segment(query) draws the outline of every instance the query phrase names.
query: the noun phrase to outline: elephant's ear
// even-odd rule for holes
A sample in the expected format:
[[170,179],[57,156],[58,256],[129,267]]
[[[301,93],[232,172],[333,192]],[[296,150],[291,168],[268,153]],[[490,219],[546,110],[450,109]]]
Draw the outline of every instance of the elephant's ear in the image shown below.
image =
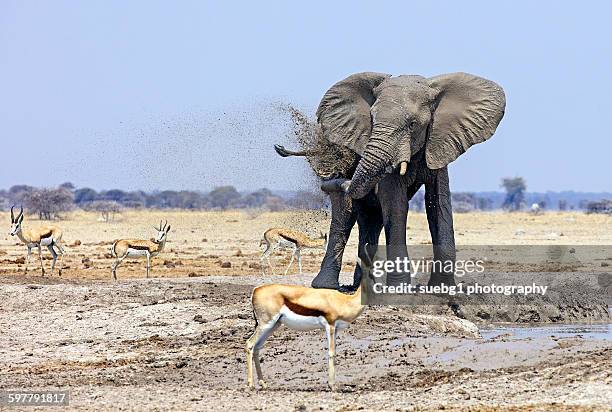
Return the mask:
[[494,133],[504,114],[505,106],[505,95],[503,89],[494,82],[479,77],[464,73],[455,73],[437,76],[427,80],[433,89],[436,96],[435,103],[435,109],[426,148],[426,159],[429,169],[439,169],[449,164],[473,145],[489,139]]
[[339,144],[349,148],[359,154],[363,154],[371,133],[372,123],[370,109],[375,100],[374,89],[391,75],[386,74],[365,72],[352,75],[332,86],[323,97],[317,111],[317,118],[322,130],[324,138],[333,143]]

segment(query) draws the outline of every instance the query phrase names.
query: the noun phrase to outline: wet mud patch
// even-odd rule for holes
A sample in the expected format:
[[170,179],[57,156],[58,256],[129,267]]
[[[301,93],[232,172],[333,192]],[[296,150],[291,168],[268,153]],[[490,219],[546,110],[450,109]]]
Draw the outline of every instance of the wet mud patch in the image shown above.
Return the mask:
[[[62,280],[32,285],[30,278],[0,277],[0,327],[9,333],[0,334],[0,387],[71,388],[71,408],[87,410],[94,401],[100,410],[128,409],[139,410],[200,410],[209,408],[282,410],[357,409],[418,408],[436,410],[442,404],[459,408],[489,407],[509,401],[520,408],[526,405],[602,405],[610,399],[610,340],[597,339],[582,330],[544,332],[528,337],[507,327],[477,331],[473,323],[458,318],[447,308],[435,309],[400,307],[371,307],[347,330],[339,333],[336,364],[339,392],[331,394],[327,388],[326,341],[322,331],[301,332],[280,328],[262,348],[262,365],[270,390],[257,392],[246,391],[245,339],[253,332],[254,323],[249,300],[253,285],[269,282],[279,277],[204,277],[173,279],[142,279],[117,282]],[[302,278],[287,278],[286,282],[302,282]]]

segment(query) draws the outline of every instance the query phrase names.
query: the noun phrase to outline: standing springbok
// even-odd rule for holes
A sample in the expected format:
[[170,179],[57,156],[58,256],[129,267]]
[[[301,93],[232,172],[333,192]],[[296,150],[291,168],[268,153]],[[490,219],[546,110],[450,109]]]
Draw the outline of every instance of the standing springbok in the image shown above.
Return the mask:
[[167,239],[167,235],[170,230],[171,226],[167,225],[167,221],[162,225],[162,221],[160,221],[160,228],[154,227],[158,232],[155,240],[131,239],[121,239],[114,242],[111,249],[112,256],[118,259],[112,264],[112,273],[114,281],[117,281],[116,271],[117,267],[128,257],[146,257],[146,277],[149,278],[151,257],[158,255],[163,249]]
[[[260,246],[265,244],[266,248],[262,253],[260,261],[266,259],[270,268],[274,271],[270,258],[271,253],[276,249],[291,248],[293,252],[288,266],[284,273],[286,275],[294,260],[297,255],[297,259],[300,276],[302,273],[302,267],[301,250],[307,248],[319,248],[326,249],[328,240],[328,235],[321,232],[319,238],[314,239],[303,233],[298,231],[285,228],[272,228],[265,231],[263,238],[260,242]],[[262,273],[265,274],[262,263]]]
[[60,228],[54,225],[46,225],[32,229],[24,229],[22,224],[24,218],[23,207],[20,207],[20,211],[17,217],[14,216],[14,205],[11,208],[11,228],[9,234],[12,236],[17,236],[27,246],[28,252],[25,265],[25,271],[27,272],[31,256],[31,251],[33,247],[37,247],[41,266],[42,275],[44,276],[45,272],[42,256],[42,246],[46,246],[54,258],[51,269],[51,275],[53,274],[56,263],[58,259],[58,254],[53,247],[57,247],[59,254],[63,257],[58,272],[61,277],[63,261],[64,250],[61,244],[62,232]]
[[246,343],[247,365],[247,379],[249,388],[255,388],[253,376],[253,362],[256,368],[259,384],[263,389],[267,387],[262,374],[259,357],[259,351],[265,342],[279,325],[283,324],[292,329],[299,330],[325,329],[328,343],[328,384],[331,390],[335,390],[335,371],[334,362],[337,331],[347,327],[360,315],[363,309],[361,302],[361,285],[353,295],[349,295],[330,289],[317,289],[300,286],[270,284],[255,288],[252,295],[252,305],[256,323],[255,331]]

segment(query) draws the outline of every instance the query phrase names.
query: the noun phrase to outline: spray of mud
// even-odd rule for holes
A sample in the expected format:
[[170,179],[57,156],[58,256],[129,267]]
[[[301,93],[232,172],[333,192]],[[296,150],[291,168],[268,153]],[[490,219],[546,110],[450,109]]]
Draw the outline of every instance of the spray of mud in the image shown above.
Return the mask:
[[[328,196],[319,189],[320,180],[344,173],[351,173],[351,165],[350,151],[339,146],[332,144],[325,140],[319,126],[316,121],[290,103],[279,102],[272,105],[275,111],[286,125],[286,133],[283,137],[282,143],[288,145],[293,150],[312,152],[316,154],[305,157],[309,167],[308,183],[307,188],[303,188],[304,192],[309,192],[311,196],[322,198],[321,206],[319,210],[297,213],[278,219],[279,226],[289,227],[303,231],[312,235],[318,235],[313,229],[321,226],[322,221],[328,221],[330,216]],[[291,162],[289,158],[280,161]]]
[[[304,221],[282,221],[278,224],[306,231],[315,226],[311,220],[321,221],[329,218],[325,202],[327,196],[320,191],[320,180],[336,176],[351,176],[356,154],[341,146],[332,144],[325,140],[314,117],[305,114],[315,109],[301,110],[292,103],[277,100],[241,102],[219,108],[186,108],[170,113],[147,113],[134,118],[126,118],[110,129],[81,131],[82,136],[75,136],[75,141],[88,140],[88,144],[75,147],[73,170],[79,175],[88,176],[82,169],[84,164],[92,170],[108,170],[105,174],[96,177],[96,181],[75,182],[101,188],[118,188],[126,190],[196,190],[207,191],[219,186],[232,185],[241,191],[251,191],[267,187],[286,197],[289,191],[301,192],[306,199],[322,198],[320,210]],[[315,150],[317,155],[304,158],[280,158],[274,150],[274,144],[282,144],[293,150]],[[96,135],[95,141],[84,137]],[[115,166],[110,171],[107,166],[111,163]],[[121,176],[132,176],[128,181]]]
[[291,122],[290,129],[296,143],[304,150],[316,153],[315,155],[307,156],[307,160],[315,175],[322,179],[327,179],[335,177],[351,177],[356,167],[358,158],[356,153],[346,147],[329,142],[324,136],[318,124],[292,105],[287,103],[283,103],[277,105],[279,112],[287,114]]

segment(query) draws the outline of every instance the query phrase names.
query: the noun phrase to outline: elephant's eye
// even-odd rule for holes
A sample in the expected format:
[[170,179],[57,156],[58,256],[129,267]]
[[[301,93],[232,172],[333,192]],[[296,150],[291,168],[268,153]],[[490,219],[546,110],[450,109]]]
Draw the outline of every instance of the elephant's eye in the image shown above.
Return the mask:
[[411,121],[409,124],[409,129],[412,130],[416,127],[416,121]]

